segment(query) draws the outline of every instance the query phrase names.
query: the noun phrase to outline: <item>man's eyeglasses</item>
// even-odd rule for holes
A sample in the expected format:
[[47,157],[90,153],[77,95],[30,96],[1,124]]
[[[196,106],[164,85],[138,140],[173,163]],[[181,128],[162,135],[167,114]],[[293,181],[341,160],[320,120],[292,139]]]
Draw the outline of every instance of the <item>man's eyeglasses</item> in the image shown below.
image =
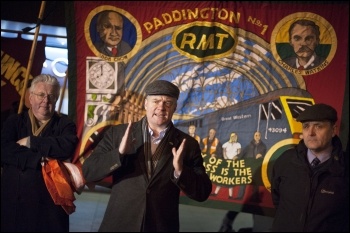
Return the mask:
[[39,94],[32,92],[32,94],[36,95],[36,96],[39,101],[42,101],[46,98],[49,100],[47,101],[54,102],[58,99],[57,98],[56,96],[52,94],[48,95],[46,95],[43,93],[39,93]]

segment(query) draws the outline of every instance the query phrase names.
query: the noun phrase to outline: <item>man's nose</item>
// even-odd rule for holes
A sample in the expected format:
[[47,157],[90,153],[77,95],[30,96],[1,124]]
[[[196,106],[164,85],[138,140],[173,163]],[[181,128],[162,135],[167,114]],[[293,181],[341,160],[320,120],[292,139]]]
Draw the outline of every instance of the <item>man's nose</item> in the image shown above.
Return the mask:
[[309,134],[311,135],[315,135],[316,129],[314,126],[311,126],[309,129]]

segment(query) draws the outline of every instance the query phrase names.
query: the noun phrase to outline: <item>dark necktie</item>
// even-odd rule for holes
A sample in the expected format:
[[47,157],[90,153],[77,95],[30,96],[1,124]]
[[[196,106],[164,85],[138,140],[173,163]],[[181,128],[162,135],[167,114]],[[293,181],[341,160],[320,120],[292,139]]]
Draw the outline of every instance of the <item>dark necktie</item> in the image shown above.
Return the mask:
[[311,167],[313,168],[317,166],[320,162],[320,161],[316,156],[316,159],[315,157],[311,163]]
[[117,49],[118,48],[114,47],[112,49],[112,53],[115,57],[117,54]]
[[298,69],[299,70],[304,70],[304,67],[303,66],[299,66]]

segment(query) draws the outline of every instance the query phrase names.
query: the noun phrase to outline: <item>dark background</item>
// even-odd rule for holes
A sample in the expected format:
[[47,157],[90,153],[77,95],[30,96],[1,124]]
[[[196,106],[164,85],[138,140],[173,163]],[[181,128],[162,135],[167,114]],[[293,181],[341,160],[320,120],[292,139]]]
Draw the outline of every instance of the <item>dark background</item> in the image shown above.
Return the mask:
[[[36,24],[39,14],[42,1],[1,1],[1,19],[20,22],[27,22],[31,24]],[[65,10],[64,6],[66,1],[46,1],[43,18],[42,24],[47,25],[55,26],[66,27],[65,22]],[[346,1],[318,1],[318,5],[319,4],[330,2],[337,2],[341,3]],[[310,2],[313,3],[316,1],[301,1],[299,2],[306,3]],[[287,3],[291,1],[276,1],[282,3]]]
[[[1,19],[6,20],[20,22],[26,22],[30,24],[27,26],[33,26],[37,23],[41,7],[42,1],[1,1]],[[65,1],[46,1],[46,2],[42,19],[42,24],[47,25],[55,26],[66,27],[65,22]]]

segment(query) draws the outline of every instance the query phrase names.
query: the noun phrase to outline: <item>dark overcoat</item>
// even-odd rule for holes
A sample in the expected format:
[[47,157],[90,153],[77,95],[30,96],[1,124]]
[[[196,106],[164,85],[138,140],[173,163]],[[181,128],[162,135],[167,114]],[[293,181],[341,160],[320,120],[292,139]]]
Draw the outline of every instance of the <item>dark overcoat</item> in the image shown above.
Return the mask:
[[[70,159],[73,155],[78,139],[76,135],[76,126],[68,117],[55,114],[42,132],[40,136],[33,136],[31,123],[27,111],[20,114],[14,114],[10,116],[4,124],[1,134],[1,164],[2,168],[1,183],[1,232],[8,232],[14,231],[25,232],[69,232],[69,217],[60,205],[55,205],[45,185],[42,173],[41,158],[46,156],[62,160]],[[17,140],[30,136],[30,148],[16,144]]]
[[[203,160],[198,142],[193,138],[181,131],[176,129],[169,139],[163,154],[162,154],[154,172],[153,176],[149,179],[147,175],[142,132],[141,121],[133,123],[130,134],[134,143],[133,153],[124,155],[120,155],[119,150],[119,145],[128,125],[124,124],[113,126],[106,131],[103,138],[83,164],[83,174],[87,182],[92,181],[98,181],[111,174],[113,175],[113,183],[110,197],[106,211],[102,222],[99,231],[121,232],[140,231],[165,232],[175,232],[179,231],[179,198],[181,189],[189,198],[202,202],[208,199],[212,189],[212,185],[203,165]],[[178,148],[184,138],[186,138],[186,144],[183,152],[184,166],[181,175],[178,179],[174,179],[174,173],[172,147]]]

